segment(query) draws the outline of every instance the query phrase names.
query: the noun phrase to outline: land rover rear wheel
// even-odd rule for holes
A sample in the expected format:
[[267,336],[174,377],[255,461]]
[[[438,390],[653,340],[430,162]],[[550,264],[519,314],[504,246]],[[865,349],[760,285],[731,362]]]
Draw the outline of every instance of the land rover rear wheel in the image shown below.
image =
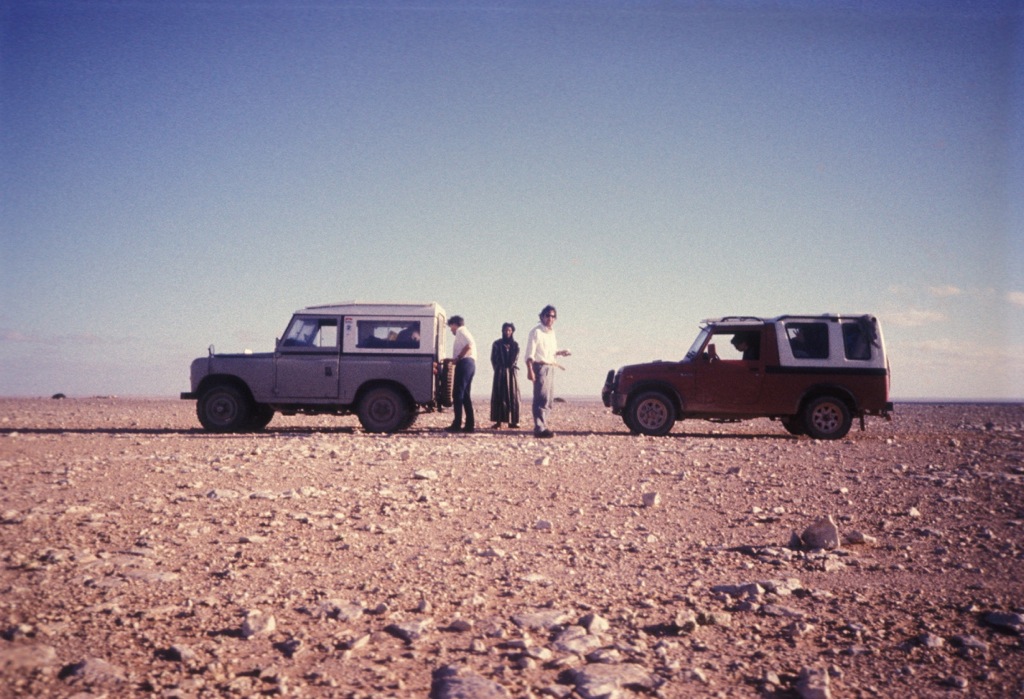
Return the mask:
[[814,439],[835,440],[845,437],[851,428],[852,422],[850,411],[845,402],[835,396],[823,396],[810,401],[804,409],[802,421],[808,435]]
[[248,397],[239,389],[230,385],[219,385],[205,391],[197,401],[197,416],[200,422],[206,430],[214,432],[235,432],[244,430],[249,426],[252,413],[252,404]]
[[401,430],[408,420],[410,409],[402,395],[395,389],[388,387],[373,388],[365,394],[359,404],[358,411],[358,417],[363,428],[368,432],[380,432],[389,433]]
[[665,395],[656,391],[649,391],[639,395],[631,401],[627,409],[628,413],[626,424],[640,433],[651,436],[661,436],[666,434],[671,430],[675,420],[673,405]]

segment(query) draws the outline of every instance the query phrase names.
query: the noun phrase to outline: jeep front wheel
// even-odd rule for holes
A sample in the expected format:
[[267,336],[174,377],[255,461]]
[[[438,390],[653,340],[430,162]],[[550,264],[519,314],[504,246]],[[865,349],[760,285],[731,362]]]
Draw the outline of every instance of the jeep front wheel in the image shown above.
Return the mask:
[[379,432],[390,433],[402,429],[404,425],[408,423],[410,409],[403,397],[394,389],[387,387],[381,387],[369,390],[359,403],[358,412],[358,418],[363,428],[368,432]]
[[252,409],[251,402],[243,392],[234,386],[226,385],[220,385],[212,388],[204,392],[197,402],[197,417],[204,428],[209,431],[216,432],[235,432],[245,430],[250,424]]
[[852,420],[849,408],[841,399],[833,396],[824,396],[815,399],[808,403],[803,413],[803,425],[808,435],[814,439],[835,440],[845,437],[851,428]]
[[628,409],[628,419],[625,420],[627,425],[641,434],[652,436],[662,436],[666,434],[672,429],[675,419],[673,406],[669,399],[661,392],[651,391],[639,395],[630,402]]

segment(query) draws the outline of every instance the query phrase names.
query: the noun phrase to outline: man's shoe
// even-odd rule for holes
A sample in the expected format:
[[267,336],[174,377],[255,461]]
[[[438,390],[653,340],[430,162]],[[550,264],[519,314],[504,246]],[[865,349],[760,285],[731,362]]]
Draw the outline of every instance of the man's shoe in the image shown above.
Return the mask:
[[539,438],[550,438],[554,437],[554,433],[549,430],[545,430],[535,435]]
[[475,427],[473,426],[468,426],[464,428],[461,431],[465,433],[474,433],[475,431]]
[[454,433],[461,432],[462,430],[461,426],[455,425],[453,424],[446,428],[445,429],[446,432]]

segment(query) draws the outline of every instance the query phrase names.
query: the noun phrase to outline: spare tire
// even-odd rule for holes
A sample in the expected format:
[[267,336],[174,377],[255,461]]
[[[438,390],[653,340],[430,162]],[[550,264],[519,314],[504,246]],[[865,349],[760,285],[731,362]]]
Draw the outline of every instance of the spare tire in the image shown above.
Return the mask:
[[438,376],[437,399],[441,406],[446,407],[452,407],[454,402],[454,393],[455,363],[453,359],[443,359]]

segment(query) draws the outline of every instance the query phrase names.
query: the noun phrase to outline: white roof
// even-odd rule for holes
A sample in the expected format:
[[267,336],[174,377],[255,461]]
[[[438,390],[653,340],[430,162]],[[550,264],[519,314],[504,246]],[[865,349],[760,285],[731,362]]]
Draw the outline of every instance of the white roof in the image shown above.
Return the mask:
[[844,319],[849,320],[864,317],[874,318],[871,314],[858,313],[854,314],[825,313],[827,314],[788,314],[771,317],[739,316],[731,316],[703,319],[701,325],[725,323],[732,325],[757,325],[782,321],[794,321],[835,320]]
[[296,313],[310,313],[340,315],[406,316],[426,316],[432,318],[439,314],[445,316],[445,311],[437,302],[421,303],[400,303],[351,301],[322,305],[310,306],[296,311]]

